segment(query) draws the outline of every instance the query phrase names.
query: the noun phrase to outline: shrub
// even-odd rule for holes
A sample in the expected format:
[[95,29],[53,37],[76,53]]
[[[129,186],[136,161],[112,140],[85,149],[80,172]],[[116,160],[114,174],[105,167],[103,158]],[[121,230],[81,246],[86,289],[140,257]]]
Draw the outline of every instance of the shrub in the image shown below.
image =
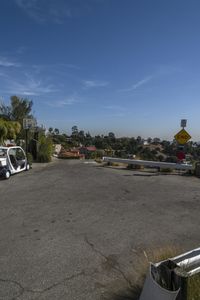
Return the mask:
[[98,163],[102,163],[102,159],[101,158],[97,158],[94,160]]
[[27,160],[30,166],[32,165],[33,161],[33,157],[31,153],[27,153]]
[[133,170],[131,169],[136,170],[140,170],[144,169],[144,166],[140,165],[136,165],[130,164],[127,166],[127,169]]
[[162,168],[161,167],[160,172],[165,173],[171,173],[172,171],[172,169],[170,168]]
[[175,156],[168,156],[166,160],[166,162],[168,162],[177,163],[178,161],[177,157]]
[[50,162],[51,160],[53,148],[52,142],[51,138],[43,136],[42,135],[39,139],[39,143],[38,152],[37,158],[38,162]]

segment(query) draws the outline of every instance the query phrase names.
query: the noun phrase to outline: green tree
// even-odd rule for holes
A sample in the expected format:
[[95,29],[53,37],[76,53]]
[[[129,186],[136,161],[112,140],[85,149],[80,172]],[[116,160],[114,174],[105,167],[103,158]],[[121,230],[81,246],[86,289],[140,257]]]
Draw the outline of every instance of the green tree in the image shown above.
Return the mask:
[[5,124],[5,121],[2,119],[0,119],[0,145],[3,145],[5,138],[6,140],[7,132],[7,128]]
[[115,134],[113,132],[109,132],[108,135],[109,138],[111,139],[115,139]]
[[32,114],[31,114],[33,103],[32,101],[26,98],[21,98],[17,96],[11,96],[10,114],[12,120],[17,121],[22,125],[23,125],[23,119],[26,118],[33,118]]
[[51,126],[48,130],[51,135],[53,132],[53,128]]
[[51,160],[53,148],[52,142],[51,138],[47,137],[46,138],[43,134],[39,139],[38,152],[38,161],[41,162],[50,162]]
[[78,135],[78,128],[75,124],[72,128],[72,135]]
[[6,106],[4,103],[0,103],[0,117],[5,120],[10,120],[12,119],[11,108],[10,106]]
[[81,143],[84,144],[85,144],[85,134],[83,130],[80,130],[78,134],[78,138]]
[[59,135],[59,130],[60,129],[56,128],[55,127],[54,132],[56,135]]
[[17,133],[18,135],[21,129],[21,126],[19,122],[9,121],[6,120],[1,118],[0,121],[0,144],[3,144],[6,139],[16,139]]
[[[10,101],[10,105],[6,106],[5,104],[1,103],[0,104],[0,118],[1,118],[8,121],[14,121],[18,122],[21,126],[22,129],[23,127],[23,119],[27,118],[31,118],[34,119],[32,114],[31,114],[33,103],[30,99],[23,98],[16,96],[11,96]],[[12,138],[24,138],[26,133],[22,130],[15,130],[15,135],[12,128],[13,126],[8,125],[7,123],[9,136],[15,136]]]

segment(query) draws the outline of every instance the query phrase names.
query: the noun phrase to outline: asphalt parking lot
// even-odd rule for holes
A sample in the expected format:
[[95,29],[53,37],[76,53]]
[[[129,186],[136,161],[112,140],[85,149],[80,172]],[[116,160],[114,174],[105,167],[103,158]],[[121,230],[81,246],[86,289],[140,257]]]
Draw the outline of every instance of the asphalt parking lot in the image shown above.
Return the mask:
[[124,290],[134,278],[135,265],[141,252],[149,247],[171,244],[180,246],[185,250],[199,247],[200,241],[199,227],[200,223],[199,213],[200,209],[200,178],[170,175],[164,176],[103,167],[82,161],[68,161],[62,160],[13,176],[8,181],[0,180],[0,300],[63,300],[90,300],[104,299],[112,300],[119,299],[120,290]]

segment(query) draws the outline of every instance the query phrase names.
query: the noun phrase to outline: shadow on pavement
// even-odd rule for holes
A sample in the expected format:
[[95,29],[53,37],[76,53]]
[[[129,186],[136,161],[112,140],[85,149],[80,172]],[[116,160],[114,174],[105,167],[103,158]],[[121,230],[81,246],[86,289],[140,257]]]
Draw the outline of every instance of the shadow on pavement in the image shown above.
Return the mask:
[[106,297],[105,300],[139,300],[140,295],[142,290],[140,285],[136,286],[138,285],[134,286],[136,287],[128,288],[125,290],[120,291],[116,294],[110,294],[110,296]]

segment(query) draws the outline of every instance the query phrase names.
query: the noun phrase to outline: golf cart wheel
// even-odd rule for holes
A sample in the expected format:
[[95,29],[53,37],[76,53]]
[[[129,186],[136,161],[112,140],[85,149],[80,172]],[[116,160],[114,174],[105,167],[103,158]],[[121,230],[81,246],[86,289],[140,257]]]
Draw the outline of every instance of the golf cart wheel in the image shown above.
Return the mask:
[[30,164],[28,162],[26,166],[26,171],[29,171],[30,169]]
[[9,179],[11,174],[10,175],[10,171],[8,170],[6,170],[5,173],[4,177],[5,179]]

